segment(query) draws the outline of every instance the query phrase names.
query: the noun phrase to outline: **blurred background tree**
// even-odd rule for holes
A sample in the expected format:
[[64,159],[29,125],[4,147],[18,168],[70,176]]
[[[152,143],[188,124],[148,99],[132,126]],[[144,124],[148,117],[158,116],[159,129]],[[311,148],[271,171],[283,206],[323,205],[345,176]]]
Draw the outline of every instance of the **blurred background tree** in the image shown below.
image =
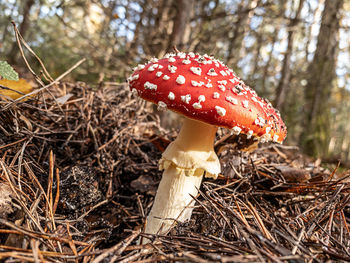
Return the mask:
[[62,0],[0,0],[0,60],[7,60],[21,72],[24,67],[21,57],[18,51],[10,21],[13,20],[28,43],[43,60],[52,76],[57,76],[82,57],[87,57],[87,62],[78,68],[71,77],[76,80],[84,80],[98,88],[99,84],[106,81],[123,82],[130,73],[132,67],[154,56],[159,57],[170,51],[175,44],[179,50],[213,54],[225,62],[262,96],[269,98],[280,109],[288,127],[288,144],[301,146],[305,153],[315,156],[331,159],[341,159],[345,162],[350,160],[350,72],[350,2],[342,0],[107,0],[78,0],[74,1]]

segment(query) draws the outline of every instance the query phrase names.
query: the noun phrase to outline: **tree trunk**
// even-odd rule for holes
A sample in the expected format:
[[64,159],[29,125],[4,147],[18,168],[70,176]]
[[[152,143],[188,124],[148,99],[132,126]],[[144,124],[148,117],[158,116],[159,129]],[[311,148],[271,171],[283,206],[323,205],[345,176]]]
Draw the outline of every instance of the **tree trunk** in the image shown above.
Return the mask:
[[330,97],[335,76],[336,57],[339,40],[338,37],[340,22],[340,14],[343,4],[343,0],[326,0],[321,23],[320,32],[318,36],[317,45],[313,60],[308,67],[307,84],[305,91],[305,117],[304,130],[300,138],[302,147],[305,153],[315,156],[321,156],[326,154],[329,143],[330,125]]
[[254,13],[255,8],[257,7],[261,0],[250,0],[246,6],[240,3],[237,10],[238,19],[234,26],[234,31],[233,29],[232,35],[229,39],[229,43],[227,61],[227,65],[236,65],[239,60],[241,56],[242,45],[246,33],[249,27],[250,20]]
[[293,51],[295,31],[297,26],[299,22],[299,19],[302,8],[303,8],[304,0],[299,0],[299,4],[296,12],[294,18],[290,20],[290,22],[288,26],[289,31],[288,34],[287,49],[284,57],[283,64],[280,81],[277,87],[276,94],[275,102],[274,104],[276,108],[282,110],[283,112],[283,106],[285,102],[286,95],[288,91],[288,87],[290,79],[291,71],[290,64],[291,56]]
[[[173,17],[175,12],[174,7],[176,0],[160,0],[158,1],[154,1],[154,6],[149,7],[149,1],[145,1],[145,10],[147,10],[145,17],[148,22],[143,28],[142,34],[144,38],[143,41],[143,48],[146,54],[154,56],[158,58],[164,56],[168,45],[168,36],[171,34],[173,26],[173,22],[171,18]],[[151,11],[155,9],[157,10],[157,14],[155,16]]]
[[[9,30],[9,26],[6,24],[3,25],[4,29],[2,35],[2,39],[0,43],[2,43],[3,45],[6,41],[6,39],[8,35]],[[12,18],[16,8],[16,3],[12,5],[10,13],[7,17],[6,19],[7,21],[11,21]],[[3,46],[0,44],[0,53],[3,53]]]
[[324,1],[326,0],[319,0],[317,7],[316,6],[315,10],[310,10],[310,11],[309,15],[312,16],[313,14],[313,21],[309,27],[306,33],[306,37],[307,41],[305,45],[305,56],[304,60],[307,65],[309,58],[310,51],[309,53],[311,43],[313,38],[312,37],[312,32],[314,32],[314,28],[319,25],[318,24],[319,18],[321,17],[322,13],[321,7],[324,5]]
[[193,0],[179,0],[175,2],[176,6],[176,16],[174,20],[173,26],[172,33],[170,37],[167,49],[167,53],[173,51],[173,47],[176,46],[181,52],[183,48],[184,48],[186,43],[189,40],[184,38],[189,35],[186,32],[188,27],[192,12],[193,8]]
[[[22,13],[23,18],[21,23],[19,27],[19,31],[23,38],[25,38],[27,30],[28,30],[30,20],[29,19],[30,15],[30,11],[33,6],[35,2],[35,0],[27,0],[24,4],[23,11],[23,15]],[[12,45],[10,52],[8,54],[8,60],[10,64],[16,64],[16,62],[18,54],[18,49],[17,42],[14,42]]]
[[252,70],[250,74],[252,82],[253,81],[254,81],[255,76],[254,75],[257,71],[258,73],[260,58],[261,54],[261,50],[264,42],[263,36],[261,32],[257,32],[256,35],[256,47],[253,52],[254,62],[252,68]]
[[[272,46],[270,51],[268,53],[268,59],[264,67],[262,81],[261,95],[264,96],[268,96],[270,92],[270,87],[268,91],[267,85],[268,85],[267,81],[270,75],[270,71],[271,63],[273,59],[279,31],[280,31],[281,25],[282,24],[279,19],[278,19],[274,28],[274,32],[273,32],[271,41],[270,42]],[[279,8],[278,17],[284,17],[284,15],[286,8],[286,1],[282,0],[279,0]]]

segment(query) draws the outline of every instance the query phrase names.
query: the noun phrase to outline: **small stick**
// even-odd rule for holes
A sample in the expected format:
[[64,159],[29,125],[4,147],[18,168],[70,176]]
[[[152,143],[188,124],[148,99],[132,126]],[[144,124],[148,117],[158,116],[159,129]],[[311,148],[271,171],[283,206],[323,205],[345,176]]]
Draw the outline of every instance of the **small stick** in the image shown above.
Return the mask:
[[176,52],[174,53],[179,53],[180,52],[177,48],[175,44],[173,47],[173,50]]
[[89,210],[82,215],[76,220],[74,221],[79,221],[83,219],[86,216],[92,211],[100,206],[109,202],[109,201],[110,200],[107,199],[103,200],[103,201],[99,203],[94,206]]
[[52,82],[49,84],[39,89],[37,89],[19,98],[8,104],[0,110],[0,112],[3,111],[7,110],[9,108],[14,104],[16,104],[20,101],[27,97],[34,95],[54,85],[59,83],[59,81],[69,74],[72,71],[76,68],[86,60],[85,58],[82,59],[78,61],[78,62],[65,72],[62,74]]
[[22,92],[8,87],[1,85],[0,84],[0,89],[9,90],[17,93],[23,95],[24,95],[26,94]]
[[350,231],[348,226],[347,223],[346,218],[344,214],[344,212],[342,209],[340,213],[346,229],[349,235],[350,235]]
[[299,235],[296,243],[295,244],[295,245],[292,250],[292,254],[295,255],[297,251],[298,247],[305,232],[305,231],[304,227],[303,227]]
[[60,169],[56,168],[56,186],[57,184],[56,189],[57,187],[56,192],[55,200],[54,202],[52,214],[55,215],[56,210],[57,208],[60,195],[60,181],[59,170]]
[[[48,72],[44,64],[41,60],[30,47],[24,40],[24,39],[17,28],[15,22],[13,21],[11,21],[12,25],[13,25],[16,36],[16,38],[18,45],[20,49],[21,54],[28,68],[35,77],[38,78],[38,77],[34,71],[31,68],[24,55],[24,54],[21,43],[20,42],[20,40],[23,44],[29,51],[38,61],[40,64],[44,72],[46,77],[51,81],[53,81],[53,79]],[[41,82],[40,78],[39,77],[40,82],[39,83]]]
[[106,250],[92,261],[92,263],[98,263],[102,261],[110,255],[114,254],[115,255],[120,255],[126,248],[140,233],[140,231],[136,231],[133,233],[128,237],[124,240],[123,240],[112,247]]

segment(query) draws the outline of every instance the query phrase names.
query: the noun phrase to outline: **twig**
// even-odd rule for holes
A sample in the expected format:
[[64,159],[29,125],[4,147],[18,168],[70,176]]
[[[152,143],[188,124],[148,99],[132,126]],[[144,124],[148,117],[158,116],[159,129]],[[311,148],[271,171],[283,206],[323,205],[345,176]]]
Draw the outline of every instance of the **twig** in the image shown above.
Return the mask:
[[131,242],[139,236],[140,232],[141,231],[135,231],[128,237],[124,240],[112,247],[106,250],[92,261],[92,263],[98,263],[102,261],[111,255],[120,255]]
[[9,103],[1,109],[0,108],[0,112],[7,110],[9,108],[14,104],[16,104],[20,101],[27,97],[32,96],[54,85],[54,84],[58,84],[61,79],[62,79],[86,60],[85,58],[82,59],[78,61],[78,62],[65,72],[62,74],[52,82],[49,84],[39,89],[37,89],[15,100]]

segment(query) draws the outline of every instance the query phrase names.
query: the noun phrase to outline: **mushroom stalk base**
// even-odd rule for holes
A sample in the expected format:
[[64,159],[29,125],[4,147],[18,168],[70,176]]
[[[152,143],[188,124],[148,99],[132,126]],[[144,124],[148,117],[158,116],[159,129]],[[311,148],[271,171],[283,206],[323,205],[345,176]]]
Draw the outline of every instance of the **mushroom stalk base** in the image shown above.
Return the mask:
[[192,213],[194,202],[193,198],[190,196],[196,196],[202,180],[202,176],[187,176],[183,173],[180,174],[176,172],[176,166],[172,166],[164,171],[151,212],[147,218],[145,233],[157,234],[165,234],[176,221],[183,222],[190,218]]
[[[163,154],[160,164],[160,169],[164,170],[163,176],[157,191],[153,206],[147,220],[145,233],[154,234],[166,234],[172,225],[176,222],[184,222],[190,218],[192,213],[194,203],[193,196],[197,196],[204,173],[208,177],[216,178],[220,171],[220,164],[213,147],[217,127],[186,118],[177,139],[169,145]],[[149,242],[146,238],[143,243]]]

